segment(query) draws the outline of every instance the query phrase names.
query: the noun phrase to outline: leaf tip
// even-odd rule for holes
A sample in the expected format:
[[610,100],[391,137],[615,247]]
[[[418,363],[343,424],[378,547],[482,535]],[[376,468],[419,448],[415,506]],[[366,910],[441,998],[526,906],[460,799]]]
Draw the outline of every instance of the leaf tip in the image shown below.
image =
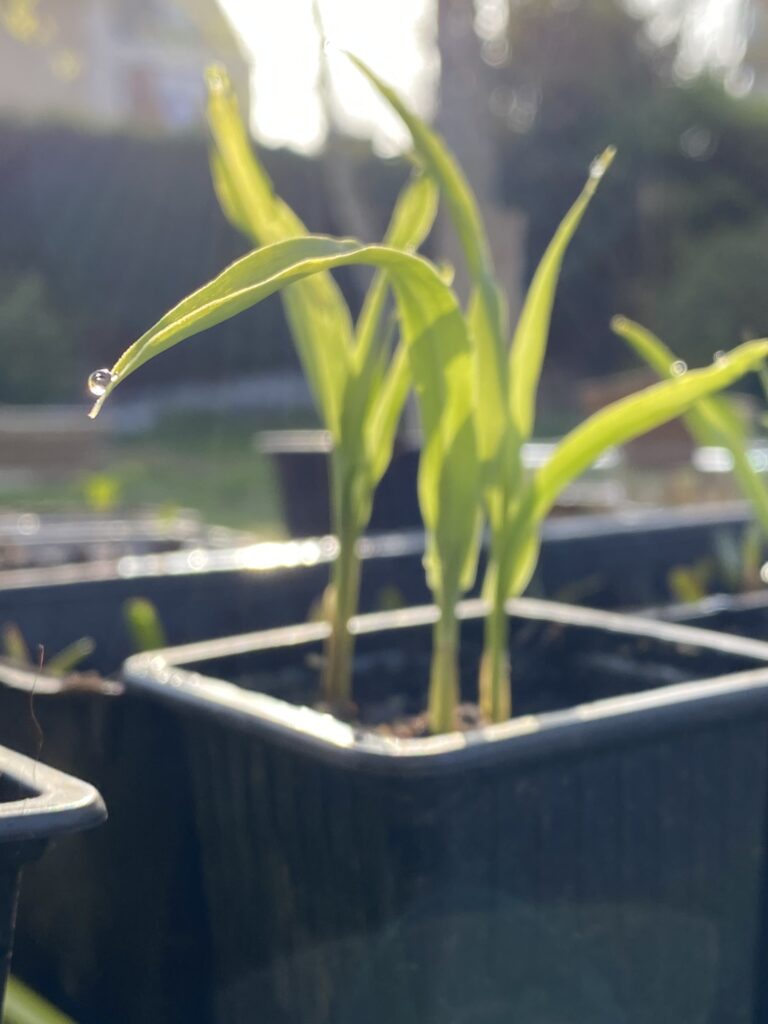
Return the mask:
[[226,68],[223,64],[217,62],[208,65],[205,70],[205,80],[209,97],[222,96],[228,94],[231,90],[231,86],[229,77]]
[[590,183],[598,183],[604,176],[614,161],[617,151],[615,146],[609,146],[593,160],[590,166],[589,173]]

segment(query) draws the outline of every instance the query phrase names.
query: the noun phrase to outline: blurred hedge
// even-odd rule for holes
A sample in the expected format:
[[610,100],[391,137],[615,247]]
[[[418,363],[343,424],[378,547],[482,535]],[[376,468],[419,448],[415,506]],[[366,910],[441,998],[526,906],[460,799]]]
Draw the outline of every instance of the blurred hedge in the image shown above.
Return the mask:
[[[111,364],[117,353],[178,300],[248,249],[246,242],[223,221],[209,180],[205,141],[197,137],[162,138],[100,134],[58,125],[34,126],[0,123],[0,355],[18,368],[0,387],[1,401],[76,400],[82,392],[82,379],[94,367]],[[187,342],[183,356],[158,361],[150,383],[166,379],[208,379],[296,364],[278,300],[274,298],[207,335]],[[322,165],[288,151],[266,151],[263,158],[279,189],[314,231],[349,234],[351,226],[340,223],[326,197]],[[406,170],[398,162],[375,160],[365,146],[344,142],[355,179],[365,180],[364,194],[369,198],[371,223],[379,230]],[[354,292],[354,282],[346,277],[341,284]],[[60,347],[51,339],[58,332]]]

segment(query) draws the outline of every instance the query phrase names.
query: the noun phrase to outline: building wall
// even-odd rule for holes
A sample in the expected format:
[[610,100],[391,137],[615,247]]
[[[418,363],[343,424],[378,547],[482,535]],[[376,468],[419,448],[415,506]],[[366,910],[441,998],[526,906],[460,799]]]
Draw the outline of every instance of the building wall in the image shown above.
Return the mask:
[[202,121],[204,97],[203,70],[214,59],[226,63],[247,118],[248,107],[248,67],[235,36],[213,0],[4,0],[0,0],[0,114],[25,118],[65,119],[114,127],[128,125],[175,130],[193,127]]

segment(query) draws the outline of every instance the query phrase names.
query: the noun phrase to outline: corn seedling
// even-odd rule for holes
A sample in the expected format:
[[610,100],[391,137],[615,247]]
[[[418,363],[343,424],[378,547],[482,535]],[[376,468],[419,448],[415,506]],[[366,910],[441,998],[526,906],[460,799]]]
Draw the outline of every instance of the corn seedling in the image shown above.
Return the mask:
[[[535,272],[510,344],[503,302],[479,205],[460,167],[440,137],[409,110],[396,93],[357,58],[350,58],[408,127],[419,159],[438,183],[461,245],[472,287],[466,313],[473,353],[475,399],[474,414],[485,510],[490,534],[489,566],[483,591],[489,602],[479,682],[480,704],[489,721],[502,721],[512,713],[506,600],[523,592],[536,565],[541,521],[561,492],[609,446],[622,444],[689,409],[694,393],[708,394],[761,364],[765,349],[757,342],[721,359],[714,369],[693,373],[621,400],[588,419],[563,439],[547,465],[527,478],[522,471],[522,445],[530,439],[534,425],[537,390],[546,348],[556,287],[565,252],[599,184],[614,159],[615,151],[610,147],[592,163],[586,185],[562,221]],[[688,414],[693,421],[715,425],[735,441],[735,428],[725,404],[710,398]],[[439,725],[449,727],[453,709],[447,708]],[[748,461],[742,444],[738,454],[740,465]],[[675,379],[671,358],[664,364]]]
[[[432,721],[444,721],[443,706],[453,702],[458,691],[456,602],[474,578],[480,530],[479,481],[472,408],[471,353],[466,323],[453,292],[438,269],[420,256],[388,246],[317,236],[308,236],[270,243],[238,260],[214,279],[178,304],[122,354],[111,370],[98,371],[90,378],[99,393],[91,415],[95,415],[115,388],[146,362],[184,340],[252,306],[272,294],[343,266],[362,265],[386,272],[394,296],[402,340],[395,356],[396,376],[380,377],[370,400],[376,412],[368,419],[363,408],[357,434],[367,432],[374,479],[388,460],[399,410],[411,379],[419,401],[425,443],[419,469],[419,497],[427,535],[426,563],[429,581],[441,611],[436,636],[431,692]],[[341,678],[330,677],[324,693],[338,704],[349,700],[350,673],[348,661],[340,664]],[[356,504],[368,501],[370,491],[350,489],[351,514],[359,523],[364,515]],[[401,395],[397,402],[385,400],[394,387]],[[339,618],[346,636],[349,618]],[[341,500],[340,490],[334,490],[334,500]]]
[[[532,431],[538,382],[545,351],[555,287],[565,249],[613,155],[609,150],[595,163],[584,191],[564,220],[534,276],[512,344],[507,352],[504,308],[477,204],[458,166],[436,134],[411,115],[390,90],[365,71],[409,124],[426,176],[408,188],[405,201],[431,177],[439,185],[456,224],[470,270],[474,289],[465,315],[445,278],[430,262],[394,245],[365,245],[353,240],[315,236],[293,237],[304,229],[266,187],[249,193],[250,211],[279,232],[177,305],[123,353],[111,370],[96,371],[89,384],[98,397],[92,416],[119,384],[157,354],[281,291],[310,384],[339,451],[332,492],[340,538],[346,545],[369,513],[372,489],[390,458],[395,426],[410,380],[419,405],[423,437],[417,489],[428,542],[424,564],[439,612],[435,626],[429,694],[431,731],[451,730],[459,691],[457,602],[475,576],[483,508],[491,530],[490,564],[485,588],[490,600],[480,675],[481,703],[491,721],[508,717],[511,707],[505,601],[525,590],[536,564],[541,523],[562,491],[608,448],[622,444],[688,411],[697,402],[757,368],[768,355],[768,340],[744,344],[709,367],[662,382],[600,410],[564,438],[546,465],[529,477],[522,472],[521,447]],[[385,373],[386,349],[370,368],[372,341],[361,327],[353,338],[328,272],[349,265],[366,265],[380,272],[361,321],[364,328],[372,302],[380,325],[386,286],[392,287],[401,341]],[[353,608],[347,576],[354,558],[348,545],[347,566],[339,569],[325,693],[337,706],[349,700],[351,643],[346,625]],[[246,225],[244,207],[224,170],[224,158],[214,156],[219,191],[234,218]],[[387,241],[400,244],[400,232],[391,229]],[[240,146],[238,159],[244,161],[250,147]],[[334,636],[344,649],[334,654]],[[310,306],[323,314],[312,320]]]
[[[408,359],[403,345],[392,347],[393,326],[387,310],[388,282],[382,270],[375,275],[356,325],[332,275],[321,270],[311,276],[301,275],[281,292],[285,313],[319,415],[333,442],[330,463],[331,521],[340,546],[331,574],[331,583],[324,600],[324,615],[332,625],[324,659],[324,695],[332,705],[345,708],[350,702],[352,638],[346,625],[357,609],[360,572],[357,543],[370,518],[374,491],[390,462],[399,419],[409,387]],[[212,139],[210,158],[214,187],[225,216],[257,247],[308,235],[306,225],[278,195],[251,145],[226,73],[217,66],[208,71],[208,117]],[[435,187],[428,177],[415,174],[398,199],[385,239],[386,246],[409,251],[417,249],[432,227],[438,201]]]
[[[350,703],[352,639],[346,624],[357,609],[360,571],[356,545],[370,518],[374,491],[391,460],[395,434],[409,385],[407,357],[401,347],[392,354],[392,326],[387,314],[387,279],[380,270],[372,282],[356,326],[340,290],[329,273],[321,272],[282,291],[285,313],[319,414],[332,439],[330,467],[331,521],[340,546],[324,603],[324,616],[332,623],[324,670],[324,691],[328,700],[339,707]],[[252,148],[225,71],[217,66],[208,72],[208,116],[213,143],[210,156],[214,186],[225,216],[257,247],[309,233],[301,220],[275,193],[273,185]],[[416,250],[432,228],[437,204],[436,190],[430,178],[418,174],[406,186],[397,203],[383,243],[404,250]]]

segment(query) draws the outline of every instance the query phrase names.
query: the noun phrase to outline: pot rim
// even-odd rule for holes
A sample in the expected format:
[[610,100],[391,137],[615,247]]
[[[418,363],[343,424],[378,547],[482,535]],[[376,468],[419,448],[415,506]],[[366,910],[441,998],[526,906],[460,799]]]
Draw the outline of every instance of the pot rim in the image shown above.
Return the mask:
[[17,784],[30,795],[18,799],[0,802],[0,843],[49,839],[58,836],[93,828],[106,820],[107,811],[101,796],[93,786],[0,745],[0,774]]
[[[119,559],[44,568],[6,570],[0,572],[0,588],[4,590],[158,577],[168,575],[210,575],[234,571],[265,575],[294,568],[304,568],[332,562],[339,549],[335,536],[322,537],[297,538],[281,541],[263,541],[220,548],[198,547],[175,552],[123,556]],[[687,527],[741,527],[752,521],[753,517],[747,502],[738,501],[664,508],[623,508],[612,511],[552,519],[544,522],[542,541],[557,544],[597,536],[604,537],[630,535],[639,530],[665,532]],[[418,556],[424,552],[424,534],[420,529],[364,536],[359,543],[359,552],[362,559]]]
[[[331,762],[376,772],[415,773],[434,768],[461,768],[503,759],[513,761],[561,755],[599,743],[609,743],[667,728],[689,728],[695,719],[749,714],[751,707],[768,705],[768,644],[699,628],[531,598],[508,601],[508,612],[517,617],[585,628],[600,628],[619,635],[646,637],[671,644],[752,658],[766,666],[599,700],[559,710],[517,717],[502,723],[436,736],[402,739],[374,734],[307,706],[299,706],[181,666],[185,663],[205,661],[234,655],[318,642],[328,635],[327,623],[285,627],[206,641],[135,655],[123,663],[123,678],[131,688],[198,714],[207,713],[223,724]],[[429,605],[397,611],[357,616],[349,625],[356,635],[429,625],[435,621],[438,609]],[[487,605],[479,599],[461,602],[457,612],[462,620],[479,619]]]

